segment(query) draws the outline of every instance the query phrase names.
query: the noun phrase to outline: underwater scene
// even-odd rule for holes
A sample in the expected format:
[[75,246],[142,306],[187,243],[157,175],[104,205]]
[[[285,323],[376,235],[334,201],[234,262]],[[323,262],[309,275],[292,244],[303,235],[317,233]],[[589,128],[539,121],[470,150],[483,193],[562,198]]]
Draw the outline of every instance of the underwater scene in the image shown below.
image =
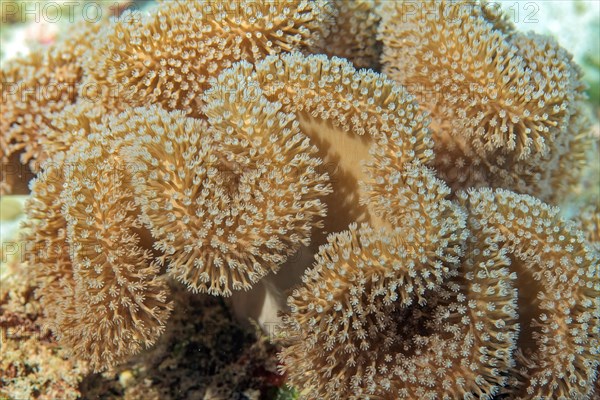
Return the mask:
[[0,0],[0,400],[530,400],[600,400],[600,2],[591,0]]

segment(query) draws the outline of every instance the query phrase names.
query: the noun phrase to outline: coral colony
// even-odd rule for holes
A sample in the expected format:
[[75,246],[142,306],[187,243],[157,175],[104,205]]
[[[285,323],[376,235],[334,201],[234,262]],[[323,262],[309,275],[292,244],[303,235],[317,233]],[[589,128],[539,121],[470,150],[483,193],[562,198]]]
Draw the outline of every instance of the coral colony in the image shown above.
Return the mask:
[[[14,83],[3,93],[1,119],[2,163],[37,174],[29,183],[25,236],[28,246],[26,265],[33,275],[45,325],[73,358],[88,361],[95,372],[107,369],[146,349],[161,336],[174,309],[171,279],[193,292],[225,297],[235,296],[299,262],[293,257],[299,250],[311,254],[286,302],[280,305],[279,362],[287,383],[308,399],[592,399],[598,377],[600,306],[600,212],[591,203],[574,222],[562,218],[558,209],[579,182],[591,147],[582,74],[568,52],[551,38],[517,31],[508,18],[484,2],[422,0],[410,9],[401,1],[250,1],[162,1],[144,17],[79,24],[52,46],[3,65],[1,81]],[[1,190],[6,194],[19,191],[19,176],[3,171]],[[43,97],[25,95],[32,88],[52,84],[55,88]],[[322,167],[334,163],[335,174]]]

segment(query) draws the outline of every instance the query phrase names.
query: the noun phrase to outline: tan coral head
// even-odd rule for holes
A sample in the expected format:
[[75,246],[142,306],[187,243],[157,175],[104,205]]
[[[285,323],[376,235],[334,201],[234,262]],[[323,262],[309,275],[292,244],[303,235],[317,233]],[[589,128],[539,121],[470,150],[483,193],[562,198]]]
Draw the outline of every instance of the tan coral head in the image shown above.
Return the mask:
[[293,115],[280,112],[279,107],[263,99],[253,108],[258,117],[252,124],[239,127],[236,133],[232,130],[220,130],[203,121],[185,117],[181,112],[167,112],[157,107],[133,109],[123,114],[120,119],[124,129],[133,133],[133,145],[124,149],[123,156],[136,166],[137,174],[134,185],[140,200],[145,221],[155,239],[155,247],[164,252],[170,274],[194,291],[226,296],[232,295],[232,290],[247,290],[268,272],[277,270],[281,264],[303,244],[308,244],[311,230],[325,214],[325,207],[318,198],[328,193],[327,175],[316,171],[322,161],[314,156],[315,150],[306,137],[299,132],[298,124]]

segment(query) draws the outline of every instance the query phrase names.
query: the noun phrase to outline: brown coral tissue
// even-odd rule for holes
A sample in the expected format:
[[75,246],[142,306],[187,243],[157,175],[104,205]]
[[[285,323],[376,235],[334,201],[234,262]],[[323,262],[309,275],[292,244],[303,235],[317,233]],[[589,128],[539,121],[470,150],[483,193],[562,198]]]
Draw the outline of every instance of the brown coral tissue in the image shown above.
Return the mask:
[[97,95],[113,106],[118,108],[142,106],[149,103],[159,104],[169,110],[181,110],[187,115],[201,117],[202,93],[209,87],[208,79],[241,60],[255,62],[268,55],[295,50],[313,51],[320,48],[324,36],[328,34],[334,12],[330,4],[323,0],[312,1],[282,0],[263,2],[244,0],[231,2],[218,0],[200,1],[175,0],[162,2],[159,8],[143,19],[137,13],[112,24],[102,32],[96,44],[98,49],[88,61],[89,83],[100,91]]
[[159,267],[151,258],[149,251],[142,249],[137,231],[137,209],[129,176],[119,171],[116,158],[110,154],[108,143],[99,139],[95,142],[90,139],[65,157],[62,153],[48,161],[32,184],[32,197],[27,208],[29,218],[25,238],[29,252],[29,262],[38,283],[37,294],[44,305],[46,324],[54,333],[59,343],[75,356],[89,361],[94,370],[104,369],[152,344],[163,330],[171,308],[165,279],[159,275]]
[[357,0],[353,1],[341,0],[336,0],[331,3],[337,12],[336,18],[331,28],[330,34],[326,36],[323,47],[327,55],[348,59],[356,68],[378,68],[381,49],[381,44],[377,39],[377,29],[381,18],[377,10],[382,0]]
[[[319,199],[330,191],[325,174],[316,171],[322,160],[315,157],[316,149],[300,131],[295,116],[281,112],[281,105],[271,103],[263,98],[245,107],[243,100],[220,106],[220,111],[227,119],[223,126],[209,126],[205,121],[188,118],[180,111],[170,112],[154,107],[148,110],[134,109],[121,115],[119,125],[134,135],[129,138],[134,143],[123,151],[125,158],[135,167],[136,177],[134,183],[146,223],[156,241],[155,247],[164,252],[169,265],[169,273],[194,291],[227,296],[234,290],[246,290],[270,271],[274,271],[303,244],[308,244],[313,226],[318,226],[325,213],[325,206]],[[239,115],[246,109],[255,115],[247,121]]]
[[74,298],[70,300],[78,306],[65,309],[57,339],[69,347],[74,354],[90,360],[92,367],[97,370],[114,364],[152,344],[163,331],[165,322],[170,314],[171,305],[167,298],[169,290],[165,278],[159,275],[159,266],[152,259],[150,251],[142,249],[139,236],[134,230],[137,226],[137,207],[134,200],[134,193],[127,174],[119,171],[117,161],[106,151],[107,143],[94,143],[89,148],[80,150],[69,159],[64,178],[65,182],[61,195],[63,204],[62,212],[67,222],[67,241],[71,250],[71,261],[74,273]]
[[586,399],[591,397],[599,360],[600,280],[598,269],[599,256],[572,223],[561,219],[556,209],[533,197],[502,190],[483,189],[459,193],[459,200],[465,208],[469,233],[464,254],[457,267],[451,268],[441,281],[431,269],[427,259],[420,258],[401,235],[377,233],[367,226],[330,236],[329,243],[321,248],[314,266],[305,273],[302,285],[289,297],[290,312],[284,320],[283,348],[280,357],[291,382],[307,390],[307,398],[445,398],[535,398]]
[[509,262],[501,253],[485,259],[491,245],[482,240],[478,245],[482,252],[465,260],[441,280],[436,279],[435,264],[425,259],[399,234],[379,234],[367,226],[351,226],[349,231],[330,236],[328,245],[321,247],[315,266],[305,273],[303,286],[295,291],[289,299],[291,313],[285,320],[287,343],[280,355],[291,382],[307,390],[309,399],[339,399],[490,398],[507,381],[504,372],[510,366],[516,328],[516,295],[508,267]]
[[14,160],[13,155],[17,155],[21,165],[27,165],[32,171],[37,172],[42,162],[54,154],[45,147],[52,144],[52,138],[47,138],[44,134],[44,129],[53,119],[55,114],[76,101],[84,74],[82,63],[85,54],[88,50],[87,40],[102,28],[102,22],[88,23],[83,21],[73,26],[68,36],[62,37],[50,48],[36,48],[27,56],[3,62],[0,72],[0,81],[2,85],[0,124],[0,138],[1,154],[0,161],[3,165],[0,181],[0,193],[12,193],[15,184],[10,173],[5,168],[6,164],[22,169]]
[[503,391],[518,399],[541,398],[580,399],[590,398],[596,376],[596,369],[600,360],[600,275],[599,264],[600,256],[585,239],[583,232],[578,230],[573,222],[561,219],[556,208],[550,206],[531,196],[519,195],[509,191],[484,189],[460,194],[460,200],[468,210],[470,222],[482,232],[488,233],[495,243],[495,247],[511,259],[509,270],[516,276],[520,330],[515,355],[516,365],[512,368],[507,387]]
[[[585,153],[577,142],[584,139],[589,123],[580,110],[584,88],[580,68],[574,63],[570,54],[551,38],[530,33],[525,34],[512,30],[499,15],[493,14],[491,6],[474,2],[426,0],[414,10],[400,2],[385,2],[379,34],[384,46],[382,59],[383,71],[413,91],[431,115],[436,151],[435,164],[441,174],[454,189],[487,186],[504,188],[534,195],[547,201],[560,202],[575,181],[581,168],[576,159]],[[559,183],[563,176],[567,177],[567,182]]]

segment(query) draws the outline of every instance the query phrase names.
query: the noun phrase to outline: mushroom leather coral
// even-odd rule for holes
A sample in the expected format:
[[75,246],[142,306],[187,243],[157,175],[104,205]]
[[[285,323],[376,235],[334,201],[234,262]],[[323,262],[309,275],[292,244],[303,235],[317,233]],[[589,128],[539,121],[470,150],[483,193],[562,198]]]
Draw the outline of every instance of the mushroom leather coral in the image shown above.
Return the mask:
[[[260,282],[273,309],[263,314],[274,318],[294,277],[302,281],[288,299],[280,358],[290,383],[311,399],[591,398],[599,362],[599,253],[572,224],[560,219],[557,210],[524,192],[557,204],[579,179],[590,141],[580,69],[553,39],[517,32],[506,16],[484,3],[425,0],[421,2],[294,0],[269,1],[163,0],[145,15],[129,12],[102,29],[96,23],[51,49],[8,64],[0,78],[20,85],[2,98],[1,136],[2,162],[46,161],[31,186],[25,237],[46,324],[65,348],[100,372],[151,345],[162,332],[172,310],[167,280],[174,277],[192,291],[233,297],[236,305]],[[68,82],[73,84],[40,99],[28,95],[30,88]],[[10,190],[9,176],[3,175],[0,191]],[[290,272],[277,284],[270,272]],[[380,61],[386,75],[359,67],[377,67]],[[304,271],[316,253],[314,266]]]
[[67,222],[67,240],[70,245],[75,284],[75,295],[73,301],[77,306],[74,313],[66,312],[57,335],[60,342],[67,346],[72,353],[81,358],[88,359],[95,370],[101,370],[139,352],[142,348],[149,347],[163,331],[172,306],[168,299],[169,289],[165,278],[159,275],[159,266],[152,259],[150,251],[141,248],[139,236],[136,232],[138,211],[129,172],[120,170],[119,159],[110,151],[111,145],[102,139],[92,140],[87,148],[80,148],[68,157],[64,177],[64,188],[60,195],[63,205],[63,214]]
[[559,216],[558,210],[533,197],[502,190],[483,189],[476,191],[462,192],[459,196],[461,203],[467,208],[470,224],[489,234],[496,249],[511,259],[510,272],[516,274],[516,286],[519,292],[519,318],[520,330],[517,343],[516,364],[504,391],[514,398],[522,399],[539,398],[584,399],[591,395],[597,367],[600,361],[600,277],[599,266],[600,254],[594,252],[585,240],[583,232],[576,230],[574,223],[562,220]]
[[489,241],[481,240],[474,244],[480,251],[465,254],[465,258],[441,279],[430,260],[424,259],[401,234],[401,230],[391,233],[376,232],[365,224],[359,229],[353,224],[348,231],[329,236],[329,243],[321,247],[314,266],[305,273],[302,286],[294,291],[289,300],[291,312],[285,319],[284,347],[279,356],[291,383],[306,390],[308,399],[359,399],[366,398],[393,399],[436,398],[445,399],[468,398],[490,398],[506,381],[504,373],[509,367],[516,334],[516,298],[508,268],[509,260],[501,253],[485,257],[493,248]]
[[563,174],[577,174],[578,168],[569,167],[557,161],[558,157],[574,149],[569,145],[580,132],[588,129],[588,122],[581,119],[571,120],[584,93],[580,69],[574,64],[569,54],[550,38],[532,34],[524,35],[507,27],[498,14],[491,15],[489,6],[465,1],[456,2],[431,0],[423,2],[417,10],[411,10],[400,2],[385,2],[379,34],[384,44],[382,62],[384,71],[418,95],[418,99],[432,115],[436,155],[435,164],[441,174],[454,189],[482,186],[500,187],[538,196],[546,200],[558,201],[565,194],[563,187],[555,182]]
[[[557,210],[532,197],[502,190],[482,189],[459,193],[459,199],[467,212],[467,228],[470,232],[461,262],[440,281],[425,259],[419,259],[401,235],[374,231],[367,226],[330,236],[328,244],[321,247],[314,266],[305,273],[302,285],[289,297],[290,312],[285,321],[283,348],[280,354],[284,370],[293,384],[305,389],[308,398],[489,398],[497,395],[520,399],[539,398],[588,399],[592,394],[599,357],[600,276],[598,269],[599,258],[572,223],[560,219]],[[428,286],[420,281],[420,276],[430,276]]]
[[[414,262],[422,262],[427,282],[418,280],[423,289],[413,289],[421,294],[425,287],[436,288],[445,276],[456,274],[451,264],[456,264],[465,236],[460,211],[444,198],[450,191],[420,163],[432,155],[428,147],[426,123],[410,97],[404,91],[376,73],[357,70],[341,59],[292,54],[269,57],[253,66],[247,63],[241,63],[222,73],[206,95],[206,114],[210,123],[215,127],[237,122],[238,128],[250,123],[252,116],[232,118],[233,112],[223,112],[224,105],[234,97],[241,111],[254,112],[254,108],[247,107],[243,99],[261,99],[265,97],[281,103],[286,111],[294,112],[300,120],[300,126],[317,144],[326,161],[335,159],[341,167],[340,174],[331,178],[338,214],[326,220],[326,231],[348,226],[348,218],[339,207],[340,196],[350,192],[345,200],[355,208],[360,200],[370,209],[354,214],[378,225],[376,235],[400,237],[400,231],[393,231],[392,225],[401,221],[406,232],[408,253]],[[300,365],[296,376],[313,376],[308,384],[302,377],[295,382],[316,396],[358,396],[368,393],[375,384],[389,385],[386,379],[376,376],[377,367],[370,367],[362,387],[362,373],[354,377],[340,377],[333,369],[301,368],[303,361],[293,358],[287,371],[294,374],[294,365]],[[390,294],[386,301],[413,296],[410,284],[406,289],[396,282],[400,292],[407,290],[405,295]],[[309,349],[314,345],[319,353],[322,346],[313,338],[305,342]],[[306,354],[301,344],[288,352],[298,356]],[[354,352],[359,359],[358,346],[349,345],[344,351]],[[335,288],[312,289],[326,296]],[[396,248],[387,249],[389,264],[396,253]],[[384,262],[379,257],[380,251],[374,250],[372,256],[379,262]],[[347,257],[360,250],[346,249],[343,253]],[[306,317],[309,325],[319,324],[317,320]],[[365,193],[359,193],[360,183],[365,183]],[[333,266],[340,256],[331,255]],[[360,168],[361,156],[367,164]],[[328,330],[321,338],[331,337]],[[349,384],[353,379],[356,383],[353,387]],[[378,271],[376,279],[384,272]],[[354,188],[352,192],[342,188]],[[419,137],[422,145],[416,144]],[[371,305],[367,312],[376,307]]]
[[[89,50],[85,42],[101,28],[102,22],[90,23],[86,22],[76,23],[68,35],[60,38],[54,45],[46,49],[40,48],[33,49],[29,55],[3,63],[0,72],[0,80],[2,84],[2,98],[0,104],[2,111],[0,115],[0,148],[2,152],[0,160],[5,166],[15,160],[10,156],[17,153],[20,157],[20,163],[28,166],[32,171],[37,172],[42,162],[53,154],[45,151],[44,144],[52,140],[43,135],[44,129],[51,121],[55,113],[76,101],[84,73],[81,63],[84,54]],[[12,187],[9,177],[5,176],[8,169],[2,168],[2,176],[0,176],[0,193],[11,193]],[[16,169],[22,168],[15,165]]]
[[[403,225],[407,236],[413,238],[423,254],[431,255],[440,263],[457,255],[456,244],[461,242],[455,210],[443,198],[450,192],[435,176],[433,172],[419,165],[432,157],[426,120],[412,99],[403,89],[379,74],[371,71],[358,71],[345,60],[320,56],[304,56],[298,53],[271,56],[253,66],[243,62],[222,73],[206,93],[205,112],[211,125],[224,130],[239,131],[236,135],[246,138],[245,125],[255,126],[260,123],[258,103],[263,97],[279,104],[283,111],[293,113],[300,123],[299,127],[316,145],[324,166],[334,164],[337,168],[329,173],[333,193],[323,197],[329,208],[334,210],[324,218],[324,229],[314,231],[309,248],[303,249],[303,253],[315,253],[329,232],[344,230],[354,221],[368,222],[376,226],[390,228],[390,221]],[[394,221],[384,211],[389,201],[393,201],[399,213]],[[404,207],[407,199],[420,196],[423,201]],[[399,169],[402,176],[394,174]]]
[[[571,66],[565,63],[564,56],[553,62],[559,63],[558,69],[545,64],[535,65],[537,56],[545,57],[544,48],[527,49],[526,40],[513,42],[513,37],[494,29],[479,6],[466,2],[453,2],[428,0],[418,12],[410,13],[400,3],[392,2],[385,4],[380,32],[384,43],[384,70],[401,82],[425,85],[431,90],[431,97],[425,97],[424,102],[438,119],[447,119],[452,125],[447,127],[453,136],[462,136],[471,139],[475,149],[488,153],[497,149],[513,150],[517,159],[536,153],[545,151],[557,132],[551,128],[564,125],[568,119],[570,102],[573,96],[571,82],[575,77],[569,70]],[[546,76],[535,75],[537,67],[546,69]],[[548,90],[548,84],[554,92]]]
[[[225,119],[223,124],[211,127],[204,121],[185,117],[182,112],[167,112],[156,107],[130,110],[120,117],[120,125],[131,134],[133,145],[124,151],[126,159],[136,167],[135,185],[146,221],[156,241],[155,247],[165,252],[170,274],[187,285],[193,291],[228,296],[235,290],[247,290],[268,272],[274,271],[303,244],[309,244],[311,231],[325,214],[325,206],[319,199],[330,192],[326,175],[316,171],[322,161],[315,157],[316,149],[300,131],[294,115],[281,112],[281,105],[268,102],[265,98],[249,101],[235,95],[231,102],[220,107]],[[252,118],[245,119],[244,111],[252,112]]]
[[86,133],[87,140],[74,145],[70,153],[61,153],[44,163],[42,171],[32,184],[32,197],[27,208],[29,217],[25,239],[30,253],[29,262],[38,282],[37,294],[43,303],[46,324],[55,334],[60,344],[76,357],[89,361],[92,368],[98,371],[119,362],[153,343],[160,334],[169,315],[171,306],[167,298],[168,288],[149,252],[141,248],[136,230],[137,207],[134,201],[130,177],[118,169],[118,162],[107,139],[111,136],[101,132],[107,126],[95,125],[93,129],[101,129]]
[[326,0],[306,1],[289,0],[270,2],[208,0],[175,0],[164,2],[146,18],[141,18],[138,13],[123,16],[102,33],[96,45],[97,49],[87,65],[90,81],[101,91],[97,94],[107,103],[123,111],[126,107],[143,106],[149,104],[159,104],[167,110],[180,110],[191,116],[201,117],[201,95],[208,87],[208,80],[237,61],[244,60],[255,62],[267,55],[296,49],[310,51],[318,49],[332,22],[335,11]]
[[[345,230],[351,222],[369,222],[375,225],[387,225],[386,221],[369,208],[367,200],[360,190],[360,183],[374,180],[360,164],[371,159],[370,150],[374,143],[389,148],[399,169],[412,162],[421,163],[427,162],[432,156],[430,135],[427,129],[427,120],[410,95],[401,87],[376,72],[364,70],[357,71],[348,61],[334,57],[330,59],[321,55],[302,56],[299,52],[277,56],[271,56],[253,65],[242,62],[225,71],[214,80],[212,88],[207,92],[205,112],[210,123],[215,126],[226,124],[229,115],[222,112],[223,105],[233,94],[239,98],[246,96],[258,98],[263,96],[270,101],[280,103],[283,111],[294,114],[300,123],[300,129],[318,148],[318,155],[323,159],[324,165],[336,165],[335,170],[329,172],[334,194],[324,199],[330,209],[337,210],[324,218],[324,230],[314,232],[313,243],[322,244],[328,233]],[[253,109],[247,107],[247,113]]]

